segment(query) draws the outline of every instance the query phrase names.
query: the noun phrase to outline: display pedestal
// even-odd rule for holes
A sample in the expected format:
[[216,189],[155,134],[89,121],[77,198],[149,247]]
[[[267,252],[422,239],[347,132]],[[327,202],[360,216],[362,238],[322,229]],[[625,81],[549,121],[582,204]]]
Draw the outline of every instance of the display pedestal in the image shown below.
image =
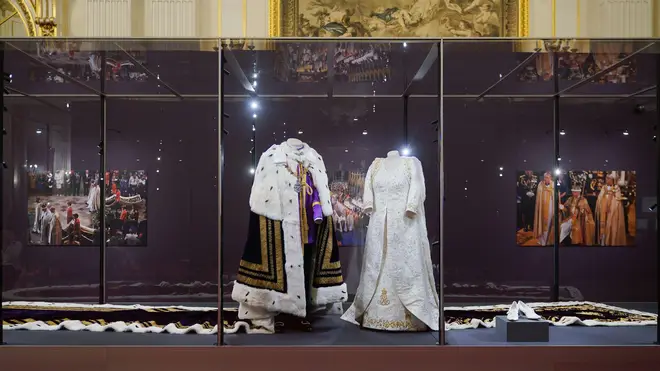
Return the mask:
[[522,316],[518,321],[509,321],[506,316],[496,316],[496,332],[499,340],[507,342],[549,342],[549,323],[535,320],[530,320]]

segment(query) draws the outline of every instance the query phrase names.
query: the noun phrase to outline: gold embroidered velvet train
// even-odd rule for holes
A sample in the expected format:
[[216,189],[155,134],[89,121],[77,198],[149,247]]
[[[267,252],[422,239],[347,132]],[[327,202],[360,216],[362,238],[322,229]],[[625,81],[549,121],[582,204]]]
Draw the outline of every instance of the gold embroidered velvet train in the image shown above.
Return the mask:
[[343,302],[348,298],[346,286],[343,281],[337,247],[333,229],[331,200],[326,169],[322,158],[315,150],[299,140],[292,138],[279,145],[274,145],[262,154],[256,169],[249,202],[251,210],[249,233],[232,293],[232,299],[239,303],[238,316],[272,332],[275,332],[275,315],[281,312],[306,319],[309,309],[315,310],[327,305]]
[[[213,334],[217,331],[217,308],[172,306],[168,307],[152,307],[137,305],[126,306],[118,305],[94,305],[34,302],[4,302],[3,307],[3,330],[62,330],[99,332],[108,331],[144,333],[159,333],[182,334],[188,333]],[[644,326],[657,324],[657,314],[621,308],[593,302],[560,302],[556,303],[527,303],[544,320],[556,326],[582,325],[587,326]],[[495,316],[505,315],[510,305],[446,307],[444,311],[446,321],[445,328],[449,330],[474,329],[481,327],[495,327]],[[266,329],[248,320],[239,319],[236,309],[223,309],[223,326],[225,333],[234,333],[240,331],[251,333],[268,333],[271,329]],[[290,315],[278,315],[277,320],[276,332],[293,331],[313,331],[312,325],[308,322]]]

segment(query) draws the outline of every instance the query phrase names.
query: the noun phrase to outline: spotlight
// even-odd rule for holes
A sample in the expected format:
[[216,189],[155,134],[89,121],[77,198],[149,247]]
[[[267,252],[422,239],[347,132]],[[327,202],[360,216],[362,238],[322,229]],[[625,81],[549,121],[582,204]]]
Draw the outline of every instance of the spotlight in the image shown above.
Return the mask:
[[566,134],[565,130],[561,129],[559,133],[559,134],[563,136],[563,135],[567,135]]
[[404,49],[405,48],[407,47],[407,43],[405,41],[403,44]]
[[36,134],[42,134],[42,130],[41,129],[37,129],[36,132]]
[[257,87],[258,83],[256,80],[253,82],[253,86],[256,87]]
[[649,211],[655,211],[657,207],[657,203],[649,207]]
[[357,117],[352,120],[354,121],[358,121],[358,118]]
[[258,78],[258,74],[256,73],[253,74],[253,79],[257,79]]
[[503,167],[500,167],[499,170],[502,171],[503,171]]
[[362,132],[362,135],[367,135],[368,133],[366,129]]
[[628,130],[624,130],[623,134],[624,136],[628,136],[629,134]]
[[501,177],[504,175],[501,173],[498,175]]
[[558,157],[557,160],[560,161],[561,161],[561,157]]
[[255,110],[258,108],[258,103],[256,101],[252,101],[250,106],[251,106],[252,109]]
[[253,118],[257,118],[257,114],[256,113],[252,115]]
[[560,168],[557,168],[555,171],[555,175],[561,175],[562,172]]
[[254,168],[250,168],[249,171],[250,174],[254,174],[255,173],[255,169]]
[[345,153],[348,153],[350,151],[347,149],[345,149]]
[[302,129],[301,131],[300,129],[298,132],[299,135],[302,135],[303,133]]
[[402,150],[402,154],[405,156],[411,155],[410,154],[411,151],[410,151],[409,147],[405,147]]
[[66,104],[66,108],[70,108],[70,103],[67,102]]

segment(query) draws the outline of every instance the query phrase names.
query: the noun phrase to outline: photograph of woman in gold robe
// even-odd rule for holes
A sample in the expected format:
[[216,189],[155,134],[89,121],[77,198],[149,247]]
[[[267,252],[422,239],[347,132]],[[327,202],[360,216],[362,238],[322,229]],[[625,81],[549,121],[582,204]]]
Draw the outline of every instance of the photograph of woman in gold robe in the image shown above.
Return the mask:
[[597,233],[598,239],[598,244],[602,246],[624,246],[627,244],[624,209],[623,202],[626,198],[622,194],[620,186],[618,183],[619,177],[617,172],[612,172],[606,175],[606,184],[602,187],[596,203],[596,216],[598,223],[598,229]]
[[[521,170],[517,172],[517,223],[516,241],[518,246],[553,246],[555,241],[555,208],[558,213],[559,245],[563,247],[578,246],[634,246],[636,233],[636,171],[571,170],[555,177],[548,171]],[[555,190],[558,195],[558,207],[555,207]]]
[[565,237],[570,237],[570,241],[565,241],[564,237],[561,242],[569,245],[590,246],[594,245],[596,227],[592,211],[587,200],[583,195],[586,176],[586,172],[568,172],[571,179],[571,195],[565,203],[560,206],[563,221],[562,226],[565,222],[570,228],[570,233]]

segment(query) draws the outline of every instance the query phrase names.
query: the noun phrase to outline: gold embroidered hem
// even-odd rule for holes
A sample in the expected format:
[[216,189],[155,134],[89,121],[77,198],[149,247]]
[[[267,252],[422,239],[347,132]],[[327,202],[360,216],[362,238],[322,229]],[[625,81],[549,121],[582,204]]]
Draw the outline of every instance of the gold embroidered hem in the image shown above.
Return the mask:
[[414,317],[406,309],[403,319],[386,319],[374,317],[370,317],[367,315],[363,316],[362,327],[377,330],[395,331],[418,332],[426,331],[428,328],[425,324]]

